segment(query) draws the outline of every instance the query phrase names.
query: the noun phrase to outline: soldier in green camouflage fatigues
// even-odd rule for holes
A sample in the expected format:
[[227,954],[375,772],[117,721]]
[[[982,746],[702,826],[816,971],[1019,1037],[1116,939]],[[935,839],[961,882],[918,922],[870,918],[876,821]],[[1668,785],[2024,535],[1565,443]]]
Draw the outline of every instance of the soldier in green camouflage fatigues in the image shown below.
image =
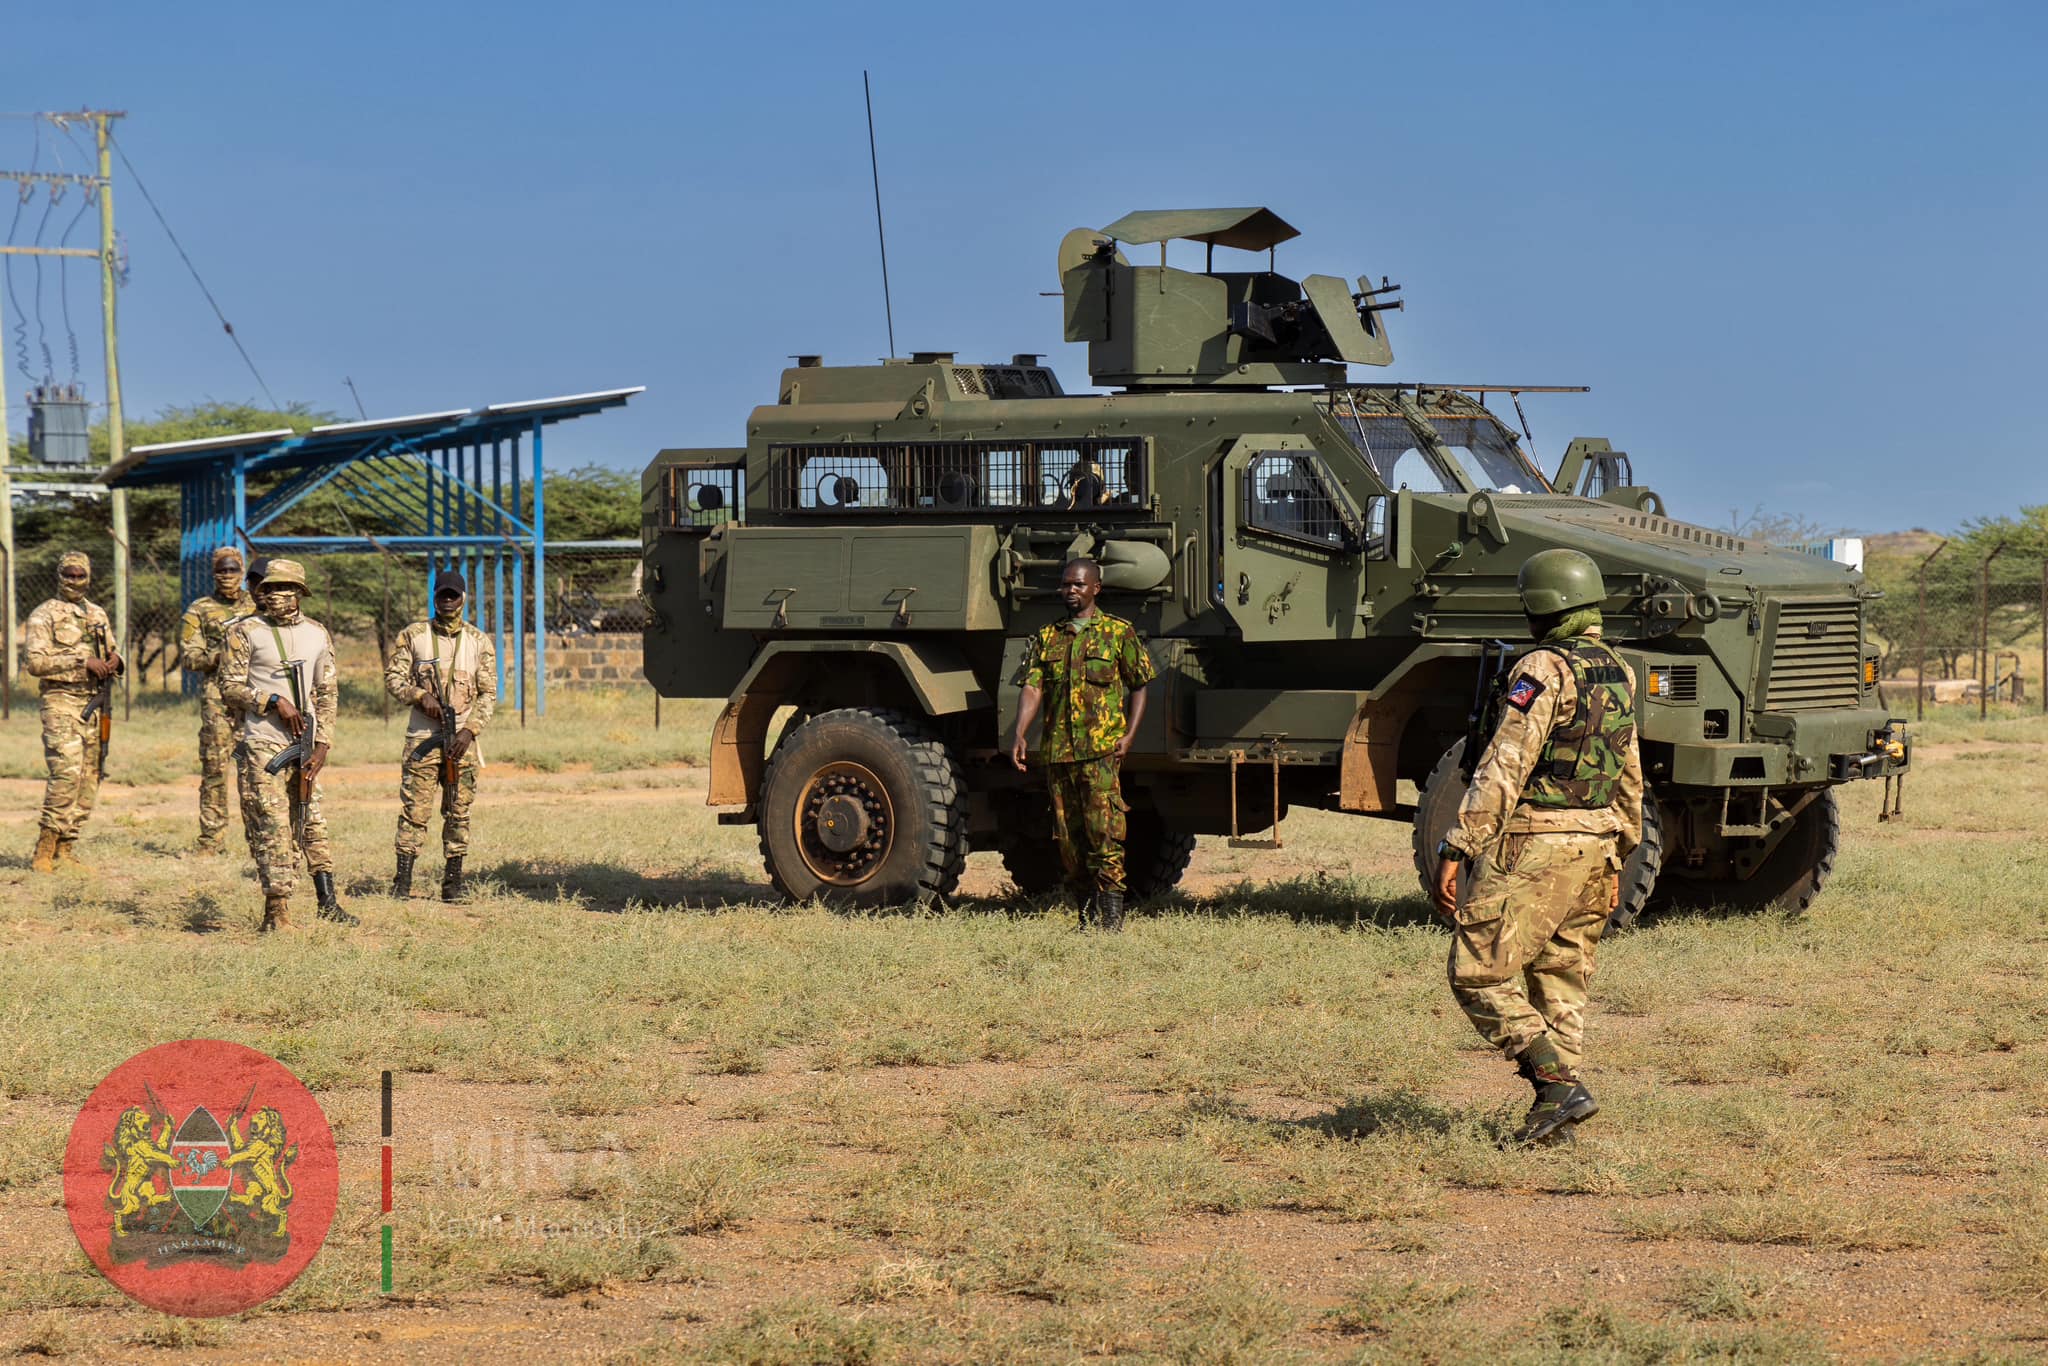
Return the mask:
[[[1477,1030],[1519,1068],[1538,1094],[1518,1139],[1540,1141],[1598,1111],[1578,1076],[1584,1050],[1584,1017],[1598,942],[1618,895],[1620,869],[1640,838],[1643,778],[1636,735],[1635,677],[1625,662],[1601,640],[1602,585],[1594,562],[1575,551],[1551,550],[1533,556],[1521,574],[1524,600],[1539,644],[1519,659],[1503,683],[1497,727],[1478,761],[1455,826],[1440,845],[1436,900],[1456,928],[1447,968],[1452,992]],[[1460,897],[1457,878],[1469,864],[1469,883]]]
[[235,547],[219,547],[211,556],[215,592],[192,601],[180,622],[179,643],[181,668],[200,675],[200,715],[199,750],[201,777],[199,809],[200,835],[195,851],[209,855],[225,852],[224,834],[228,817],[228,775],[233,763],[234,734],[230,716],[219,689],[218,672],[223,658],[227,624],[250,610],[249,596],[243,591],[243,559]]
[[[391,697],[412,707],[402,751],[401,806],[395,839],[396,867],[392,886],[393,896],[409,896],[414,865],[435,812],[441,811],[444,862],[442,896],[445,901],[459,901],[464,889],[464,862],[469,842],[469,816],[483,759],[477,739],[493,717],[497,695],[497,657],[492,639],[462,618],[467,586],[461,574],[444,570],[435,581],[433,618],[410,624],[398,637],[385,668],[385,687]],[[444,809],[437,738],[443,701],[454,710],[457,780]]]
[[1095,609],[1101,586],[1099,568],[1091,560],[1075,560],[1064,568],[1060,593],[1070,612],[1068,619],[1042,627],[1031,642],[1025,659],[1017,730],[1012,747],[1013,764],[1024,770],[1028,730],[1043,706],[1045,720],[1039,753],[1046,767],[1057,841],[1067,884],[1079,903],[1084,926],[1092,913],[1105,928],[1121,928],[1125,885],[1123,854],[1127,807],[1119,788],[1119,767],[1143,718],[1147,686],[1156,675],[1149,656],[1131,623]]
[[23,631],[26,670],[40,681],[42,733],[47,772],[38,843],[31,862],[33,872],[51,872],[58,864],[84,868],[73,853],[75,842],[94,806],[99,781],[100,747],[97,719],[88,721],[84,714],[106,678],[120,671],[122,662],[112,643],[112,627],[103,609],[85,597],[90,585],[90,561],[83,553],[69,550],[60,557],[58,569],[59,596],[45,601],[32,612]]

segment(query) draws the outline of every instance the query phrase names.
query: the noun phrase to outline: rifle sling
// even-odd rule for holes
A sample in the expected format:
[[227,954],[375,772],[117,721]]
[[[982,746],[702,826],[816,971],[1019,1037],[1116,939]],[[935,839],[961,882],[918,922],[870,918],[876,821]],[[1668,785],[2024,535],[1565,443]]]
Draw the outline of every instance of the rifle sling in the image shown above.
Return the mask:
[[301,690],[299,676],[277,625],[266,618],[266,624],[272,635],[291,691],[294,707],[303,711],[307,706]]

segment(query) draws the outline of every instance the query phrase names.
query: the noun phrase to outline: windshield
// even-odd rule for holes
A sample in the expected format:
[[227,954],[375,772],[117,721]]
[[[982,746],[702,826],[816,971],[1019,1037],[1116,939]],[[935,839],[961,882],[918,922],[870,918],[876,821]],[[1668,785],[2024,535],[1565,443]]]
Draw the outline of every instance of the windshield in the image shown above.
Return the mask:
[[[1507,431],[1489,416],[1434,416],[1429,419],[1445,450],[1476,489],[1506,493],[1548,493],[1548,484],[1522,453]],[[1407,421],[1398,415],[1368,416],[1358,420],[1339,414],[1335,423],[1354,442],[1390,489],[1430,493],[1457,493],[1461,486],[1436,455],[1424,449]]]

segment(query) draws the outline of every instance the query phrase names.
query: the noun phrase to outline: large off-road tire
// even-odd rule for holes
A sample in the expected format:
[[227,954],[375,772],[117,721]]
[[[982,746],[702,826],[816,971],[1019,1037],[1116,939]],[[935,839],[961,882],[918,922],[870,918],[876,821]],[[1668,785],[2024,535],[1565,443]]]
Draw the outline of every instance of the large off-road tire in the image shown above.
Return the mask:
[[1189,866],[1196,842],[1194,836],[1169,828],[1155,809],[1139,808],[1129,812],[1125,853],[1127,898],[1135,906],[1169,893],[1177,885]]
[[[1454,823],[1468,785],[1459,769],[1465,743],[1461,738],[1439,760],[1421,789],[1412,834],[1412,849],[1416,870],[1425,896],[1433,894],[1438,845]],[[1663,841],[1660,814],[1655,796],[1645,793],[1642,839],[1624,865],[1619,906],[1608,919],[1609,929],[1624,929],[1634,925],[1644,911],[1655,907],[1663,890]]]
[[1674,904],[1697,908],[1715,906],[1747,910],[1771,909],[1796,914],[1803,913],[1818,896],[1831,875],[1839,851],[1841,818],[1834,790],[1824,790],[1795,817],[1793,826],[1747,879],[1688,878],[1675,874],[1666,879],[1664,890]]
[[[1127,900],[1134,906],[1168,893],[1184,875],[1195,847],[1195,837],[1168,828],[1155,809],[1138,807],[1129,813],[1125,846]],[[1028,896],[1050,895],[1062,887],[1064,876],[1049,818],[1041,813],[1040,818],[1022,817],[1000,845],[1004,868],[1019,892]]]
[[795,902],[816,897],[836,907],[866,908],[923,903],[953,894],[968,854],[966,792],[959,763],[949,747],[914,717],[890,710],[863,707],[826,711],[789,730],[768,762],[763,776],[759,826],[763,862],[778,893]]
[[1064,881],[1063,868],[1056,843],[1048,805],[1041,791],[1028,801],[1015,804],[1004,812],[998,847],[1005,870],[1019,893],[1029,897],[1047,896],[1059,891]]

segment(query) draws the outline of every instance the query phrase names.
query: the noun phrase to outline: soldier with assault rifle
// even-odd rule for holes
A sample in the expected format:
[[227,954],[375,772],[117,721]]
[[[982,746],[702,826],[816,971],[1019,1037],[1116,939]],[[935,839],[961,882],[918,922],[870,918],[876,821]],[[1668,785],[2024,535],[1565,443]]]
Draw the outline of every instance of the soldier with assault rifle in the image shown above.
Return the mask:
[[483,758],[476,742],[495,712],[497,657],[491,638],[463,618],[467,583],[459,572],[444,571],[435,578],[432,618],[410,624],[400,635],[386,664],[385,683],[391,698],[412,705],[403,751],[393,897],[409,897],[415,862],[425,842],[428,823],[437,804],[440,811],[444,860],[441,894],[444,901],[459,901],[464,889],[464,862],[469,840],[469,815]]
[[37,606],[25,626],[24,652],[27,670],[40,681],[42,735],[48,775],[32,871],[47,874],[62,866],[84,869],[72,850],[94,806],[111,735],[111,683],[125,665],[111,642],[112,629],[104,609],[86,597],[92,576],[89,557],[76,550],[63,552],[58,564],[58,595]]

